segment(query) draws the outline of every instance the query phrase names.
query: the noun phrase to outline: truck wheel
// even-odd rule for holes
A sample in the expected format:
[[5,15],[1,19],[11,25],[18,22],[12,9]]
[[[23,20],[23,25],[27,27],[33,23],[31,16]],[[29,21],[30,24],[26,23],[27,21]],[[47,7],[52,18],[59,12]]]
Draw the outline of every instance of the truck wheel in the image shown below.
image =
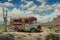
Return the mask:
[[36,30],[37,29],[33,28],[29,31],[32,32],[36,32]]

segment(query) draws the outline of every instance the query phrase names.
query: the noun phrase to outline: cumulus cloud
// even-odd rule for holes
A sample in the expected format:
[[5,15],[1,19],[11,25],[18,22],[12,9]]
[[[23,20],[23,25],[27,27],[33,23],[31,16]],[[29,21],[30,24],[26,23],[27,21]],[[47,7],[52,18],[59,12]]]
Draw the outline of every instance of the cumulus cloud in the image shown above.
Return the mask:
[[19,2],[23,2],[27,0],[22,0]]
[[43,3],[47,0],[36,0],[42,3]]
[[7,2],[3,3],[0,3],[0,7],[13,7],[15,6],[11,3]]
[[[52,5],[44,5],[47,3],[43,3],[39,6],[35,5],[27,9],[28,10],[32,11],[36,10],[40,10],[41,11],[53,9],[54,6]],[[56,7],[56,6],[55,5],[55,7]]]
[[59,8],[58,9],[60,8],[60,3],[59,3],[52,5],[46,5],[46,2],[42,3],[40,6],[34,5],[26,10],[32,11],[37,10],[43,11],[46,10],[55,9]]
[[27,0],[22,0],[19,2],[27,2]]
[[26,17],[30,14],[32,14],[32,11],[21,11],[20,9],[14,8],[12,11],[8,12],[9,16],[16,17],[22,17],[20,16]]
[[[30,8],[27,9],[28,11],[36,11],[36,10],[39,10],[39,11],[50,10],[53,9],[55,11],[49,15],[41,16],[39,14],[36,14],[34,16],[37,17],[38,20],[38,22],[42,22],[42,23],[48,22],[49,21],[49,22],[52,21],[53,19],[56,18],[58,15],[60,15],[60,3],[54,4],[54,5],[45,5],[46,3],[45,2],[40,5],[40,6],[35,5]],[[42,13],[42,14],[44,14]],[[33,15],[33,14],[32,15]]]
[[42,23],[48,22],[49,20],[49,22],[53,21],[53,19],[57,17],[59,14],[60,16],[60,10],[56,9],[55,10],[51,15],[39,16],[41,15],[35,15],[36,18],[37,16],[38,22],[41,22],[42,20]]
[[[60,15],[60,8],[59,10],[60,6],[60,3],[52,5],[46,5],[45,6],[46,2],[44,2],[44,1],[45,0],[39,1],[43,3],[39,6],[35,5],[33,2],[33,1],[26,2],[28,3],[24,5],[25,4],[21,4],[20,8],[21,6],[23,9],[26,8],[28,9],[24,11],[19,9],[15,8],[11,11],[8,11],[8,20],[10,16],[15,17],[26,17],[33,16],[37,18],[38,22],[44,23],[50,21],[51,21],[59,15]],[[39,12],[39,14],[36,14],[38,13],[34,14],[34,11],[39,10],[40,11],[48,10],[52,9],[55,11],[49,15],[41,16]],[[2,4],[7,6],[11,5],[10,6],[14,4],[11,4],[7,2],[7,3]],[[2,10],[0,10],[1,11],[0,14],[2,14]],[[21,0],[23,1],[25,0]],[[1,6],[1,5],[0,4],[0,6]],[[42,14],[43,14],[43,13],[42,12]]]
[[[37,18],[38,22],[40,22],[44,23],[50,21],[51,21],[59,15],[60,15],[60,9],[59,11],[60,5],[59,7],[60,3],[59,4],[49,5],[44,5],[47,3],[43,3],[39,6],[33,4],[33,6],[29,4],[28,2],[29,5],[28,6],[26,5],[27,6],[23,5],[22,7],[28,7],[28,9],[25,11],[21,11],[20,9],[16,9],[16,8],[11,11],[12,13],[19,16],[23,15],[26,16],[33,16]],[[49,10],[52,9],[55,11],[49,15],[41,16],[38,14],[34,14],[33,11],[36,10],[44,11],[45,10]],[[29,6],[32,6],[32,7],[29,8]],[[19,15],[19,14],[20,14],[21,15]]]
[[27,4],[23,5],[25,4],[21,4],[21,6],[19,6],[23,9],[28,8],[34,6],[34,5],[33,1],[29,1],[31,2],[27,2]]
[[8,0],[9,2],[13,0]]

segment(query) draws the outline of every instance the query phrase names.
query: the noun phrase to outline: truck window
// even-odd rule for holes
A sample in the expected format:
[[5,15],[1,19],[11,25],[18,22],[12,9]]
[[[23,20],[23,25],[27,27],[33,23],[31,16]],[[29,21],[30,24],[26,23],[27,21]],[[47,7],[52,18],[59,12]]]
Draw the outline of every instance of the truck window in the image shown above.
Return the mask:
[[37,23],[37,21],[35,20],[30,20],[31,23]]
[[18,23],[22,22],[22,20],[21,20],[14,20],[15,23],[19,22]]
[[22,21],[23,20],[14,20],[14,24],[20,24]]
[[25,20],[25,23],[29,23],[29,21],[27,20]]

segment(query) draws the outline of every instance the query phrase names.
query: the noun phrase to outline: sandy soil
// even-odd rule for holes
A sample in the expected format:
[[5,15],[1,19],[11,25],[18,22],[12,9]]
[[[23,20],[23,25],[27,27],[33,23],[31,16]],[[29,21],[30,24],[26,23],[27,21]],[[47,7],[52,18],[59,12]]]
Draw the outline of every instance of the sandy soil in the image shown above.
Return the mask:
[[[8,30],[11,32],[4,32],[4,34],[13,34],[15,36],[15,40],[45,40],[46,35],[52,32],[53,33],[55,32],[53,31],[49,31],[51,30],[45,27],[42,28],[43,32],[36,33],[32,33],[20,32],[13,32],[12,28],[11,30]],[[60,34],[60,33],[59,32],[59,34]]]

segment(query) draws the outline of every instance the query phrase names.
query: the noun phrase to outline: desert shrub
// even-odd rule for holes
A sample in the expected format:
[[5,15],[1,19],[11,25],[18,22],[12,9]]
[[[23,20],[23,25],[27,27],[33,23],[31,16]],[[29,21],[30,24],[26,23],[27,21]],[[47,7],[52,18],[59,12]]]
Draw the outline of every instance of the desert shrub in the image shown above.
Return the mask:
[[14,36],[10,34],[0,34],[0,40],[14,40]]
[[0,32],[0,34],[3,34],[3,32]]
[[56,33],[60,33],[60,27],[57,27],[55,30]]
[[36,40],[40,40],[42,39],[38,37],[37,39],[36,37]]
[[49,34],[46,36],[46,40],[60,40],[60,38],[59,34]]

